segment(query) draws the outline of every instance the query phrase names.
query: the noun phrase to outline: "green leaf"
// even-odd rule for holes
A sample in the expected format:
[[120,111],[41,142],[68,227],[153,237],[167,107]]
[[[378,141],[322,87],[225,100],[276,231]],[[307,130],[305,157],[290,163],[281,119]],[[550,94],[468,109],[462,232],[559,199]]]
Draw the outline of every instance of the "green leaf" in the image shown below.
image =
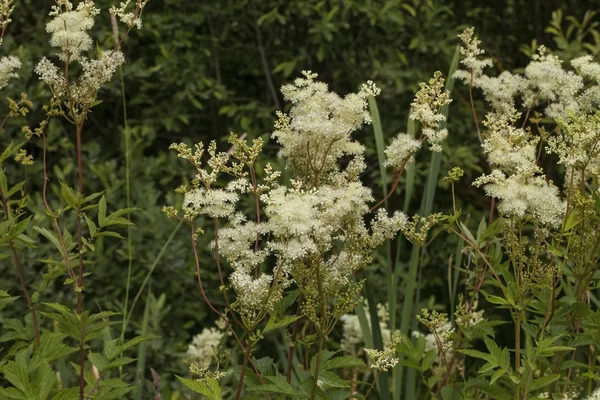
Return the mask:
[[139,344],[143,342],[152,340],[160,338],[160,336],[156,335],[142,335],[134,338],[127,342],[121,346],[121,350],[124,351]]
[[360,359],[356,357],[348,356],[341,356],[343,357],[338,357],[327,360],[322,363],[322,370],[324,371],[333,369],[344,368],[361,368],[366,367],[365,363]]
[[550,375],[549,375],[534,379],[531,383],[530,390],[533,391],[537,390],[550,384],[560,379],[561,375],[559,374],[552,374]]
[[97,218],[98,216],[98,224],[100,227],[104,227],[105,225],[107,205],[106,204],[106,200],[104,196],[102,196],[98,204],[98,213]]
[[72,208],[77,208],[78,198],[78,194],[64,182],[61,181],[60,184],[61,190],[60,188],[61,194],[61,196],[68,206]]
[[287,326],[298,320],[302,316],[294,316],[290,315],[284,316],[280,318],[272,314],[263,331],[263,334],[271,331],[286,327]]
[[351,386],[336,374],[330,371],[320,371],[318,379],[326,386],[333,388],[343,388]]
[[79,387],[73,387],[66,389],[62,390],[52,397],[52,400],[78,400],[79,398]]
[[97,227],[95,223],[84,214],[84,217],[87,224],[90,235],[93,239],[96,235],[97,231]]
[[62,245],[57,236],[52,232],[45,228],[36,226],[32,228],[39,233],[47,239],[53,244],[55,248],[57,248],[61,255],[64,257],[66,256]]
[[194,392],[207,396],[211,396],[211,392],[207,385],[202,381],[195,379],[182,378],[182,377],[176,375],[177,379]]

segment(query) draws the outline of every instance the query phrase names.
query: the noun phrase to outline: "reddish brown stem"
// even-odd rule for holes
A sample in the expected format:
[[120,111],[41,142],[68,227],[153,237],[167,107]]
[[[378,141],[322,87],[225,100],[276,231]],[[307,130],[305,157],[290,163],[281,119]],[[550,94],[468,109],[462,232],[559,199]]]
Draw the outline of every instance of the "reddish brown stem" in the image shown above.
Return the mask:
[[252,344],[251,341],[248,341],[248,345],[244,355],[244,359],[242,369],[240,375],[239,383],[237,387],[235,398],[237,400],[241,399],[240,398],[241,393],[248,363],[250,356]]
[[[196,247],[196,242],[194,228],[194,224],[190,223],[191,231],[192,247],[194,255],[196,267],[196,273],[200,291],[203,298],[205,302],[213,312],[215,312],[226,324],[240,347],[243,348],[242,343],[238,336],[229,322],[223,314],[215,308],[208,298],[204,290],[201,278],[201,271],[198,253]],[[260,372],[252,361],[251,359],[248,361],[259,379],[261,383],[264,383],[262,376]],[[269,393],[266,394],[269,400],[271,399]]]

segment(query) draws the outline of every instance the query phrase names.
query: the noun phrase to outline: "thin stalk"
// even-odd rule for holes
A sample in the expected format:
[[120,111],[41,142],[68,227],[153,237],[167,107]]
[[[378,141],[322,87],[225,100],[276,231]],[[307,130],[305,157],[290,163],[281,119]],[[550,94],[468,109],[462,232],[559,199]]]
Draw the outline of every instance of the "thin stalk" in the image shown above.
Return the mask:
[[313,379],[313,383],[311,396],[311,400],[314,400],[316,397],[316,392],[318,384],[318,378],[321,360],[321,356],[324,340],[324,334],[320,334],[320,337],[318,351],[316,356],[317,358],[315,365],[315,370]]
[[[196,246],[196,235],[194,231],[194,224],[190,223],[191,233],[192,246],[196,267],[196,273],[200,291],[202,296],[204,300],[211,310],[217,314],[225,323],[228,327],[235,339],[239,346],[243,348],[242,343],[239,337],[236,333],[232,326],[222,313],[215,308],[208,298],[204,290],[201,278],[201,273],[199,258]],[[258,369],[252,361],[253,360],[248,360],[253,369],[262,385],[264,383],[262,375]],[[271,399],[270,394],[266,392],[267,397],[269,400]]]
[[[521,334],[521,313],[519,312],[515,319],[515,371],[520,371],[521,344],[520,346]],[[520,399],[520,384],[515,384],[515,392],[514,399]]]
[[252,343],[249,339],[248,341],[248,345],[245,352],[244,357],[243,365],[241,370],[239,383],[236,392],[235,399],[238,400],[240,399],[241,391],[242,391],[243,383],[245,378],[246,370],[250,356],[251,353]]
[[[291,343],[288,349],[288,353],[286,373],[286,379],[287,383],[291,383],[291,377],[293,358],[295,345],[294,344],[299,326],[299,320],[295,320],[293,328],[291,338]],[[301,313],[301,299],[299,297],[297,307],[296,316],[299,316]]]
[[[83,253],[82,230],[82,223],[80,210],[77,210],[77,229],[78,255],[79,268],[78,279],[77,304],[77,314],[81,315],[83,312],[83,280],[84,276]],[[82,152],[82,132],[84,121],[83,123],[83,117],[77,126],[76,135],[78,174],[78,190],[81,195],[83,195],[83,175]],[[79,378],[80,400],[84,400],[85,396],[85,344],[83,334],[79,340],[79,360],[80,374]]]

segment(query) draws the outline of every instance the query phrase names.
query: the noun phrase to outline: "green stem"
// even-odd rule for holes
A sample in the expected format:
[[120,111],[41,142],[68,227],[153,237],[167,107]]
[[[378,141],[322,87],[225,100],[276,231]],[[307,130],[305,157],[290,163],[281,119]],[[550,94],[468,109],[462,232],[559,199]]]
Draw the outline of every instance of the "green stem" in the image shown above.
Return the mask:
[[[515,371],[518,375],[520,368],[521,348],[521,317],[522,317],[520,312],[518,312],[515,318]],[[515,386],[515,392],[514,399],[520,399],[520,385],[518,382]]]
[[313,383],[311,396],[311,400],[314,400],[316,397],[316,392],[318,384],[318,378],[321,360],[321,356],[324,340],[324,335],[320,333],[320,337],[318,351],[316,355],[317,359],[315,365],[315,370],[313,379]]

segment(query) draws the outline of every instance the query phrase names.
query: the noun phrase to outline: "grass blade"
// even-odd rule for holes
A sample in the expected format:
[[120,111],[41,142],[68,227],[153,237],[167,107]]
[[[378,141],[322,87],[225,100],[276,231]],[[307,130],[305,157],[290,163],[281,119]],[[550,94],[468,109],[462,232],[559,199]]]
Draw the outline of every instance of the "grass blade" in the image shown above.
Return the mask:
[[[417,274],[420,262],[421,248],[415,245],[412,250],[409,265],[409,269],[406,282],[405,297],[403,305],[400,330],[403,335],[408,335],[409,329],[415,319],[414,304],[415,294],[417,287]],[[423,199],[420,212],[420,216],[427,216],[431,214],[438,180],[441,160],[441,153],[434,152],[432,156]],[[410,368],[407,372],[406,383],[404,387],[404,398],[409,399],[416,398],[416,372]],[[454,79],[453,75],[457,68],[460,55],[459,48],[457,45],[450,67],[446,83],[445,89],[451,93],[454,86]],[[403,367],[402,360],[396,367],[394,387],[394,400],[399,400],[403,385]],[[447,117],[449,108],[447,105],[442,108],[441,113]],[[441,128],[446,128],[447,121],[441,122]]]

